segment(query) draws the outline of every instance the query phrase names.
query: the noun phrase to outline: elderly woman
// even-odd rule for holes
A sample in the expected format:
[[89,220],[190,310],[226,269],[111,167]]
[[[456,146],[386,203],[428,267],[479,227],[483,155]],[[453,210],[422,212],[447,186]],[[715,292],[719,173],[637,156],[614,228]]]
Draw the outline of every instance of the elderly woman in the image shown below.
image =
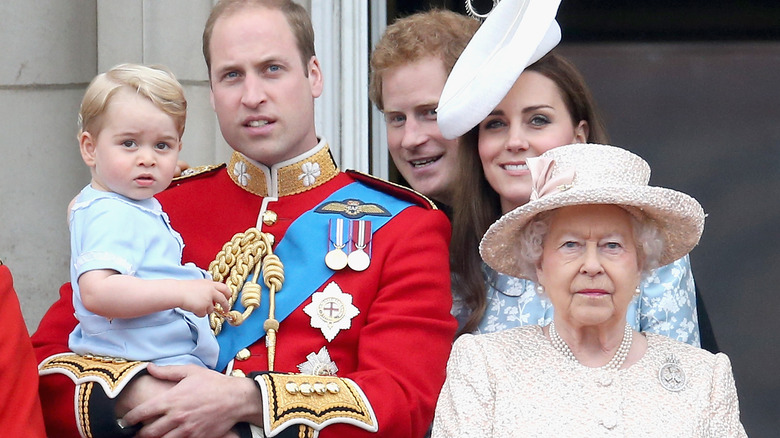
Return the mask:
[[627,308],[646,272],[684,256],[697,244],[703,229],[704,213],[696,199],[669,189],[648,186],[650,170],[646,162],[628,151],[611,146],[578,144],[555,148],[528,162],[532,177],[533,190],[530,202],[507,213],[487,231],[479,249],[485,261],[497,271],[537,281],[555,308],[553,322],[546,327],[526,326],[486,335],[464,335],[456,341],[448,364],[447,379],[438,400],[433,437],[472,436],[486,437],[529,436],[746,436],[740,421],[737,395],[728,357],[723,353],[713,354],[658,334],[634,332],[626,321]]

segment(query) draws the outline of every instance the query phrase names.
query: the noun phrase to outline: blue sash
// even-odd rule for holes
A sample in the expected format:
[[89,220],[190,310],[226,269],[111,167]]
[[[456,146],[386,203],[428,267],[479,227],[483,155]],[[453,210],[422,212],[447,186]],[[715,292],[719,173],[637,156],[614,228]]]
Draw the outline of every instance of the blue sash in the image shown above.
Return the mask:
[[[282,321],[308,298],[335,273],[325,265],[324,259],[327,249],[329,227],[328,220],[335,217],[331,214],[316,213],[313,208],[298,217],[289,227],[281,241],[277,243],[274,253],[278,255],[284,266],[285,280],[281,289],[276,295],[276,319]],[[259,280],[262,290],[262,304],[238,328],[225,323],[217,338],[220,348],[220,352],[216,370],[223,370],[241,349],[254,343],[265,335],[264,322],[268,318],[269,304],[268,288]],[[352,199],[359,200],[365,203],[375,203],[385,208],[392,215],[384,216],[365,215],[359,219],[371,222],[371,231],[375,232],[395,216],[412,204],[358,182],[353,182],[331,194],[320,205]],[[237,301],[233,309],[243,312],[245,308]]]

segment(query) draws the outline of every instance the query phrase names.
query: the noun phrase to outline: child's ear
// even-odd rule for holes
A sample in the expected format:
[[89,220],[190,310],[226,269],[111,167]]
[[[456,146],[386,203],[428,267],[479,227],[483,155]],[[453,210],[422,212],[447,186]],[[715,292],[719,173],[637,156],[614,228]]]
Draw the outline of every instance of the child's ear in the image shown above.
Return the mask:
[[94,168],[95,166],[96,144],[95,140],[89,132],[83,131],[79,136],[79,142],[80,152],[83,160],[89,167]]

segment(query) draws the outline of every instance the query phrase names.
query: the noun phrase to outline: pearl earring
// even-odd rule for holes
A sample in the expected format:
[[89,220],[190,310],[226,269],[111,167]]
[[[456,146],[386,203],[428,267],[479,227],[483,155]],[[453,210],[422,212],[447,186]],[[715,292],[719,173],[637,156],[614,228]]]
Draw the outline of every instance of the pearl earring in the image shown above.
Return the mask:
[[543,285],[539,284],[536,287],[536,291],[538,295],[542,295],[545,293],[545,289]]
[[639,286],[637,286],[634,293],[634,296],[638,297],[641,293],[641,290]]

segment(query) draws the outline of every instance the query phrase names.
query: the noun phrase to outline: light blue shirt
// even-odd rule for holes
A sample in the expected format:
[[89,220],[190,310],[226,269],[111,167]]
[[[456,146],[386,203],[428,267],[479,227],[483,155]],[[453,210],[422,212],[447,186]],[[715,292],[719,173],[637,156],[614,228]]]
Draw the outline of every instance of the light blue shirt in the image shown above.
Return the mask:
[[177,308],[134,318],[120,318],[108,319],[90,312],[83,306],[77,281],[80,275],[91,270],[106,269],[144,279],[197,279],[210,278],[209,274],[191,263],[181,265],[183,242],[179,234],[171,228],[168,217],[162,210],[160,203],[154,198],[136,201],[115,193],[99,191],[87,186],[79,194],[71,210],[69,221],[71,237],[71,277],[75,314],[80,322],[69,336],[69,347],[76,353],[125,358],[131,360],[151,361],[160,365],[193,364],[214,368],[218,354],[218,345],[206,317],[198,317],[190,312]]
[[[700,341],[696,307],[695,286],[688,255],[670,264],[656,269],[640,285],[641,292],[638,297],[634,297],[627,310],[627,322],[637,331],[657,333],[699,347]],[[530,281],[498,273],[483,263],[482,269],[487,288],[487,305],[485,313],[475,333],[491,333],[518,326],[533,325],[547,326],[553,319],[553,309],[549,300],[536,292],[536,284]],[[468,317],[468,310],[461,300],[455,297],[452,312],[462,326]]]

